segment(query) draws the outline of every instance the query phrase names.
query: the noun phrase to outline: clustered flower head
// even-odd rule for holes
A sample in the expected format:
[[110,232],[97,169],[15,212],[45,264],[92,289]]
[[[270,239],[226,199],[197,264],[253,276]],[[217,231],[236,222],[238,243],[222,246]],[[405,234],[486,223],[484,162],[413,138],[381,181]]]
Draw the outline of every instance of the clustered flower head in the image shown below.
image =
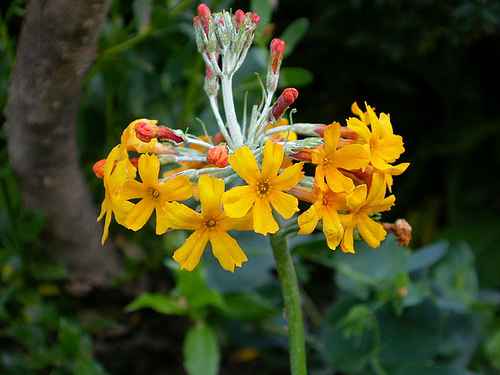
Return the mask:
[[[277,38],[271,42],[266,86],[262,87],[264,100],[252,108],[251,117],[238,118],[235,110],[232,91],[232,78],[248,52],[260,20],[257,14],[238,10],[234,13],[213,13],[202,3],[194,20],[198,49],[206,64],[205,90],[220,132],[212,136],[197,136],[158,125],[155,120],[141,119],[134,121],[124,130],[121,141],[107,157],[94,165],[94,173],[104,181],[105,197],[98,220],[105,219],[102,243],[106,240],[112,215],[118,223],[134,231],[141,229],[155,212],[157,235],[170,230],[181,229],[194,231],[173,256],[183,269],[192,270],[196,267],[208,243],[223,268],[232,272],[248,259],[228,230],[252,231],[265,236],[279,231],[282,220],[296,221],[298,234],[311,234],[320,223],[328,246],[333,250],[339,246],[345,252],[354,252],[354,239],[361,237],[372,247],[378,247],[390,230],[398,236],[400,244],[407,244],[411,238],[411,228],[405,220],[393,224],[380,222],[380,213],[391,209],[395,201],[395,195],[387,195],[387,191],[392,192],[393,176],[403,174],[409,163],[393,164],[404,151],[402,137],[394,134],[388,113],[377,115],[374,108],[365,103],[363,111],[355,102],[351,109],[354,115],[342,126],[338,121],[330,124],[291,123],[282,116],[298,97],[296,88],[287,88],[274,100],[285,43]],[[314,166],[314,175],[306,176],[302,168],[306,162]],[[299,199],[311,205],[299,213]],[[219,111],[219,86],[224,111]],[[139,153],[139,158],[131,158],[129,152]]]

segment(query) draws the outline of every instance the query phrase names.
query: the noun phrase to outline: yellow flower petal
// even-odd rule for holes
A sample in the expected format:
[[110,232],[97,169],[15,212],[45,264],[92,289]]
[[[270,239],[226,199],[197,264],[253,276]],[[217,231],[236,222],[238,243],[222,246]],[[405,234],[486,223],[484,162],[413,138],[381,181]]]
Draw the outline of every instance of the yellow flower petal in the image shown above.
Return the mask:
[[273,207],[282,217],[286,219],[290,219],[295,213],[299,211],[298,206],[298,199],[290,194],[285,193],[281,191],[277,191],[275,192],[270,192],[268,196],[268,201]]
[[358,144],[351,144],[343,147],[336,152],[335,157],[335,166],[339,168],[350,170],[364,169],[368,164],[370,159],[370,155],[366,148],[362,145]]
[[[337,169],[333,167],[328,167],[324,169],[327,183],[328,186],[333,192],[340,193],[345,191],[348,192],[352,191],[354,188],[354,184],[352,179],[348,177],[343,174]],[[322,189],[326,191],[326,186]],[[317,186],[321,188],[320,184]]]
[[162,202],[169,201],[167,202],[176,201],[181,201],[186,200],[192,197],[193,193],[192,185],[190,181],[188,176],[181,175],[169,179],[158,185],[158,190],[160,194]]
[[360,209],[364,204],[366,199],[367,190],[367,186],[365,185],[360,185],[356,187],[355,188],[350,195],[349,193],[346,197],[346,203],[350,210],[356,211]]
[[[106,213],[105,221],[104,225],[103,234],[101,240],[101,244],[104,245],[105,241],[108,237],[109,232],[109,228],[111,220],[111,210],[107,210]],[[102,216],[101,217],[102,219]]]
[[229,156],[229,164],[233,167],[234,171],[248,183],[254,183],[261,178],[261,173],[258,167],[255,157],[247,146],[244,146],[240,148],[235,150],[234,154]]
[[224,212],[219,219],[220,228],[225,231],[232,230],[237,230],[241,231],[246,230],[253,230],[253,212],[249,211],[246,215],[240,218],[231,218],[227,216]]
[[209,234],[209,239],[211,243],[214,256],[218,259],[221,266],[226,270],[234,272],[235,266],[241,267],[242,263],[249,260],[235,239],[225,232],[219,231],[214,231]]
[[293,164],[293,165],[284,169],[281,174],[276,177],[273,184],[273,188],[279,190],[289,190],[297,185],[300,181],[304,175],[304,172],[302,172],[303,162]]
[[347,120],[347,124],[348,128],[352,130],[358,134],[365,142],[370,143],[371,139],[372,139],[372,135],[367,125],[357,118],[352,117]]
[[334,122],[326,127],[324,135],[324,143],[325,153],[327,157],[336,151],[340,140],[341,126],[339,122]]
[[276,233],[279,229],[278,223],[277,223],[272,214],[272,211],[268,201],[264,199],[257,199],[255,203],[253,213],[253,217],[254,231],[261,234],[266,235],[269,233]]
[[344,253],[355,253],[354,247],[354,243],[353,234],[354,228],[353,226],[349,226],[345,229],[343,237],[340,244],[341,248]]
[[386,231],[384,230],[382,225],[369,218],[367,214],[358,215],[356,224],[360,234],[368,245],[375,248],[380,246],[380,242],[384,240],[386,235]]
[[204,251],[208,241],[208,235],[207,230],[197,230],[191,234],[185,242],[183,246],[175,251],[173,255],[173,259],[181,264],[181,269],[185,269],[191,271],[197,266]]
[[211,215],[215,216],[219,215],[222,211],[222,204],[221,199],[223,192],[224,194],[225,185],[223,180],[216,178],[212,176],[204,175],[200,177],[198,182],[198,186],[202,211],[204,215]]
[[179,229],[194,230],[198,228],[202,225],[203,220],[203,216],[185,205],[177,202],[173,202],[171,203],[167,203],[163,209],[165,211],[165,215],[166,225],[174,229]]
[[153,212],[154,208],[155,208],[154,203],[152,199],[143,199],[135,205],[130,212],[127,217],[125,221],[125,226],[129,229],[136,231],[143,227],[146,223]]
[[150,195],[150,188],[146,186],[138,181],[134,180],[127,180],[123,182],[120,190],[119,195],[122,199],[127,200],[139,198],[143,198]]
[[308,234],[312,233],[315,229],[321,217],[316,209],[315,205],[311,205],[311,207],[299,216],[298,220],[298,224],[300,228],[298,234]]
[[138,164],[138,168],[141,179],[145,185],[154,186],[158,186],[158,177],[159,175],[160,163],[156,155],[152,154],[153,155],[142,154],[139,159]]
[[254,203],[257,197],[256,198],[255,188],[248,186],[237,186],[225,192],[222,196],[222,200],[226,214],[230,217],[235,218],[242,217],[247,214],[250,209]]
[[283,147],[279,144],[275,143],[271,141],[267,141],[264,147],[263,154],[264,155],[262,165],[262,179],[271,181],[276,178],[276,176],[278,173],[284,157],[284,152]]

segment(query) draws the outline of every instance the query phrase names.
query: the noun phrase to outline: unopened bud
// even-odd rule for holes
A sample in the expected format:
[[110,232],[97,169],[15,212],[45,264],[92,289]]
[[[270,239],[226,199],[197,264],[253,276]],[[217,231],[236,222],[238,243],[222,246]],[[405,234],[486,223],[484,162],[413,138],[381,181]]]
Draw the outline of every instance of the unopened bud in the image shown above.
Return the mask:
[[260,17],[259,15],[255,13],[251,13],[250,15],[250,19],[253,24],[255,25],[259,25],[260,21]]
[[237,31],[238,33],[245,23],[246,19],[246,16],[244,12],[240,9],[239,9],[235,12],[234,17],[234,18],[236,33]]
[[197,7],[198,13],[198,18],[204,31],[208,38],[209,34],[210,22],[212,18],[211,16],[211,12],[209,8],[206,4],[201,4]]
[[277,38],[275,38],[271,41],[270,48],[270,64],[272,69],[272,73],[276,75],[281,64],[283,57],[286,45],[285,42]]
[[227,146],[223,145],[217,145],[209,150],[207,153],[207,161],[209,164],[213,164],[220,168],[225,168],[228,164],[228,150]]
[[409,246],[412,236],[412,228],[410,224],[404,219],[398,219],[394,224],[388,223],[382,223],[385,231],[388,232],[392,231],[397,237],[400,246],[404,245]]
[[226,140],[222,133],[221,132],[217,132],[214,136],[213,140],[216,145],[217,145],[223,142],[226,142]]
[[298,96],[298,91],[294,88],[286,88],[282,93],[274,105],[272,109],[272,117],[274,121],[278,121],[281,117],[287,108],[295,101]]
[[94,173],[97,177],[102,179],[104,176],[104,166],[106,162],[106,159],[102,159],[95,163],[92,168]]
[[153,125],[146,122],[140,121],[135,126],[135,130],[137,138],[143,142],[147,143],[151,141],[154,137],[163,140],[172,141],[177,144],[184,143],[184,139],[180,136],[174,133],[174,131],[166,127]]

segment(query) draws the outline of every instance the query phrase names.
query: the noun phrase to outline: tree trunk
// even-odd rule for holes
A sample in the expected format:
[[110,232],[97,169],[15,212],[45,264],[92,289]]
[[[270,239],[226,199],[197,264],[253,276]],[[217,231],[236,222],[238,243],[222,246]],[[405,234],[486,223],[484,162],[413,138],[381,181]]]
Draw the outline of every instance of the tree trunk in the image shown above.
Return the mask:
[[84,77],[94,59],[97,40],[109,7],[109,0],[31,0],[27,8],[27,14],[21,32],[15,63],[10,82],[8,100],[5,113],[9,156],[12,167],[17,176],[25,204],[30,209],[41,209],[47,213],[46,226],[44,232],[49,255],[69,268],[74,286],[80,286],[81,291],[97,286],[106,286],[110,278],[120,274],[121,266],[119,254],[111,244],[101,247],[100,240],[103,226],[96,223],[96,211],[81,169],[76,141],[76,123]]

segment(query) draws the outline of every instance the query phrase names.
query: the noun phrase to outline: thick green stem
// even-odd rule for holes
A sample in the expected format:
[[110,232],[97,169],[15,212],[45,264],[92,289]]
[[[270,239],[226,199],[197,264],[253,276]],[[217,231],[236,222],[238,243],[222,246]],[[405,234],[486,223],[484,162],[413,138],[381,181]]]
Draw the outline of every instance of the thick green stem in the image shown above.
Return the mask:
[[270,236],[270,241],[271,245],[277,265],[277,270],[284,299],[286,315],[288,326],[288,331],[290,350],[290,363],[292,375],[307,375],[307,370],[303,321],[299,287],[292,259],[287,240],[284,233],[280,231]]

